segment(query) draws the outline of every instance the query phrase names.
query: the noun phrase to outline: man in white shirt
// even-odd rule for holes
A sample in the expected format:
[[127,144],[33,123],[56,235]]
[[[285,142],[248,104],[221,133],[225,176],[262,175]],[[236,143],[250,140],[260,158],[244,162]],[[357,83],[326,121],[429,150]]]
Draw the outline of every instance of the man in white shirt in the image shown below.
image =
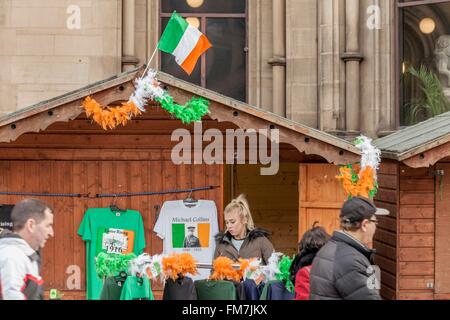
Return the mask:
[[0,234],[0,299],[7,300],[43,300],[43,280],[40,274],[40,257],[39,250],[44,247],[49,237],[53,235],[53,213],[51,208],[42,201],[34,199],[25,199],[15,205],[11,213],[11,218],[13,225],[13,232],[5,230]]

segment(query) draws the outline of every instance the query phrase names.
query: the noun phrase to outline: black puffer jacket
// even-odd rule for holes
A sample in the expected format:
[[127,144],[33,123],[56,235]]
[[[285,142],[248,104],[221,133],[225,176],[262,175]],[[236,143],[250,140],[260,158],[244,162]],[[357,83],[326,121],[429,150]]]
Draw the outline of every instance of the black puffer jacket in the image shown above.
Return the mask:
[[368,268],[372,265],[373,257],[375,251],[368,248],[350,236],[342,232],[337,231],[319,252],[313,262],[310,277],[310,300],[380,300],[379,291],[372,286],[369,277],[373,277]]

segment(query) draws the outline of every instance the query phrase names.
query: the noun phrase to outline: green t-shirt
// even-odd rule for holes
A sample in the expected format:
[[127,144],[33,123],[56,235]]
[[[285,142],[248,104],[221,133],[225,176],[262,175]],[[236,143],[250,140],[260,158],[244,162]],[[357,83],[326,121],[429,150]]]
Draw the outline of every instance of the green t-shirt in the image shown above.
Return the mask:
[[86,243],[86,263],[87,299],[92,300],[99,300],[103,285],[103,281],[97,276],[95,265],[95,258],[100,252],[117,253],[133,253],[137,255],[141,254],[145,246],[145,242],[143,221],[141,215],[138,211],[130,210],[118,213],[110,211],[110,208],[93,208],[87,210],[79,228],[78,233]]
[[125,282],[123,286],[121,295],[119,300],[154,300],[154,297],[151,288],[150,282],[148,278],[144,277],[142,278],[138,278],[134,276],[129,276]]
[[125,281],[117,281],[115,278],[117,277],[108,277],[105,281],[102,291],[101,290],[100,300],[120,300],[121,295],[123,287]]
[[198,280],[194,282],[197,294],[198,300],[237,300],[236,288],[232,281],[218,280]]

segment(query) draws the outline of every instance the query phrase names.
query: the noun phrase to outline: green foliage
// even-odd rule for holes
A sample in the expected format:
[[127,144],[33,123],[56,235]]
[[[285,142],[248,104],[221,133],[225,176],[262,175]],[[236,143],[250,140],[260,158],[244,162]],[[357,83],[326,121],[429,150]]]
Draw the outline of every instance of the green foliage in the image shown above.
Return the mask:
[[405,114],[406,115],[405,120],[406,124],[412,125],[418,122],[423,118],[427,119],[438,115],[445,112],[450,111],[450,103],[445,95],[440,81],[437,75],[422,64],[419,69],[413,67],[409,68],[408,73],[419,79],[421,83],[420,87],[423,96],[414,100],[404,106]]

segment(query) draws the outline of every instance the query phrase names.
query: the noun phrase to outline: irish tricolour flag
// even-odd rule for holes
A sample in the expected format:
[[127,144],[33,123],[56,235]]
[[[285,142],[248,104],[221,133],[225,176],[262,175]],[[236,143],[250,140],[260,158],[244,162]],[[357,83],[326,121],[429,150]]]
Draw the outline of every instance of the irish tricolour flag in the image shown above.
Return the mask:
[[161,51],[174,55],[177,63],[184,69],[186,73],[191,74],[200,56],[212,46],[207,38],[196,28],[192,26],[178,14],[174,12],[171,17],[167,26],[161,37],[158,47]]

